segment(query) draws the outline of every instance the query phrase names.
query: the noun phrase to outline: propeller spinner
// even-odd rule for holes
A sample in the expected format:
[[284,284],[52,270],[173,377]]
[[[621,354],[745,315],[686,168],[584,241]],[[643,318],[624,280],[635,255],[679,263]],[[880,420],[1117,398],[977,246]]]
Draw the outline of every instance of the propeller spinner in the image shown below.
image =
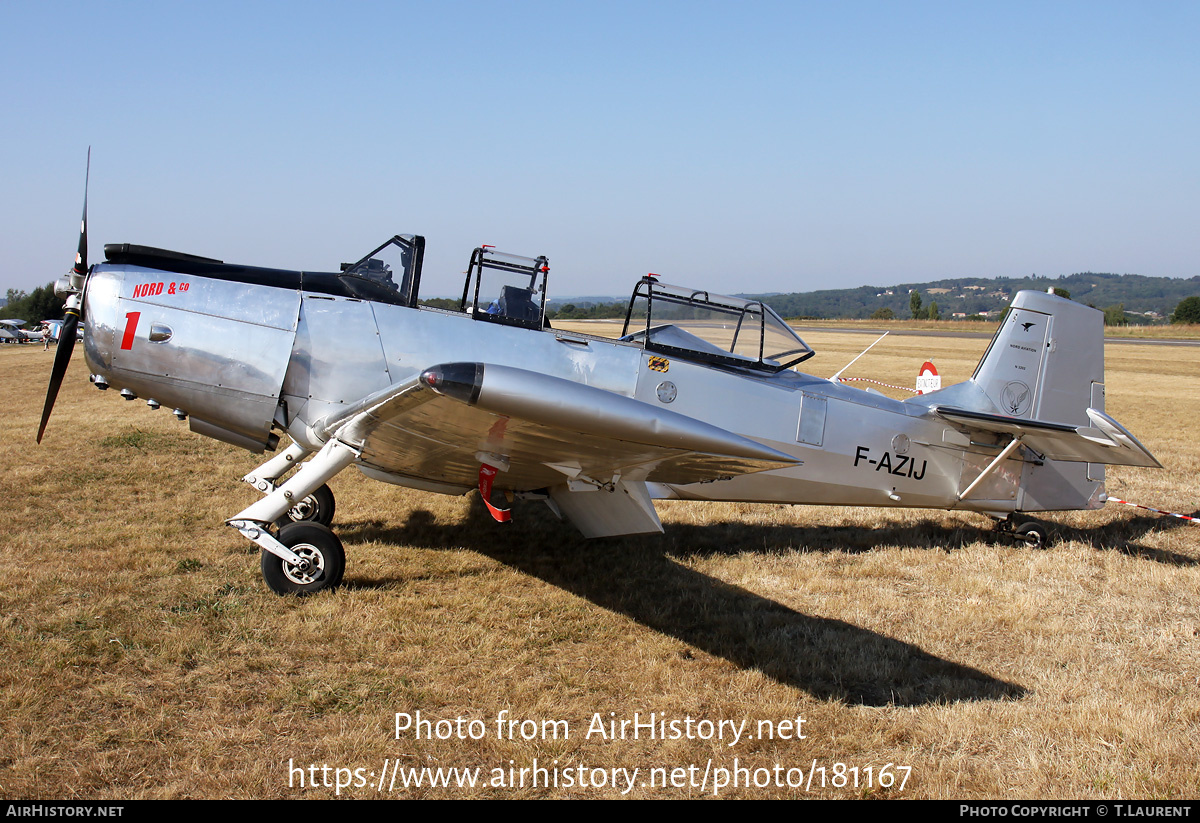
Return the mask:
[[69,285],[63,289],[69,296],[66,303],[64,318],[56,351],[36,441],[41,442],[55,401],[70,361],[82,312],[81,295],[88,270],[87,253],[87,193],[90,176],[90,146],[88,152],[87,170],[85,174],[85,193],[79,243],[74,265],[69,275]]

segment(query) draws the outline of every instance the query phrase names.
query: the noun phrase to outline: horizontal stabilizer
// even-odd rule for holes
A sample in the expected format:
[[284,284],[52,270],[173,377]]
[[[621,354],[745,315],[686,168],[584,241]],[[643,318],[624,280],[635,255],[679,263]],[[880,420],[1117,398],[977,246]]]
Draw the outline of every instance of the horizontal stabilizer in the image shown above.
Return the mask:
[[1060,461],[1150,467],[1161,467],[1159,461],[1127,430],[1111,417],[1096,409],[1088,408],[1086,412],[1093,426],[1078,426],[991,414],[935,405],[931,410],[937,415],[966,429],[1012,435],[1025,445],[1050,459]]

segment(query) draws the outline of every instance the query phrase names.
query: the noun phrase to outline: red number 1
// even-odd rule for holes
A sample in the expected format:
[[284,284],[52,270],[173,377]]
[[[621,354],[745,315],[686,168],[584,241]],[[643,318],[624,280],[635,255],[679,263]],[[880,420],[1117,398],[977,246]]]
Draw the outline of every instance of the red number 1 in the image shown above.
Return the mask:
[[141,312],[130,312],[125,315],[127,321],[121,345],[121,350],[129,350],[132,346],[136,329],[140,316]]

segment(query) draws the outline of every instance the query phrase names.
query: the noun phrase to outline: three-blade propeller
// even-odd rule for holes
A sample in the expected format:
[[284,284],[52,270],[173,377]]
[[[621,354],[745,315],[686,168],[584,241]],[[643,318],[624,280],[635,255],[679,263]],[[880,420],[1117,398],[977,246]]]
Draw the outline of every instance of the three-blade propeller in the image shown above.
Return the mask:
[[82,315],[82,304],[80,298],[83,280],[88,272],[87,251],[87,193],[90,176],[90,150],[89,146],[87,169],[85,177],[85,194],[79,242],[76,258],[71,273],[71,287],[73,291],[66,304],[64,319],[56,351],[36,441],[41,442],[58,393],[69,364],[76,339],[77,327]]

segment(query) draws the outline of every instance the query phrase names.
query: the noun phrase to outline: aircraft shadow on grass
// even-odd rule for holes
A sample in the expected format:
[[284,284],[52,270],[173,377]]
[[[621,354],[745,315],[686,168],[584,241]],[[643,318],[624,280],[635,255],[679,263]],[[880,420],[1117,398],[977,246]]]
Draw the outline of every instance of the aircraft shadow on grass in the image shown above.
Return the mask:
[[[427,511],[415,510],[401,528],[375,520],[344,524],[344,532],[354,541],[374,539],[431,549],[469,549],[634,620],[647,627],[743,668],[758,670],[777,681],[823,699],[843,700],[848,704],[909,706],[960,701],[1020,699],[1027,689],[971,667],[943,659],[919,647],[840,620],[804,614],[768,598],[690,569],[670,556],[764,551],[763,547],[805,545],[805,532],[820,532],[821,538],[810,543],[829,547],[821,550],[847,550],[828,539],[831,532],[862,533],[864,529],[804,529],[724,523],[703,526],[671,525],[668,535],[584,541],[569,527],[544,514],[524,518],[523,529],[476,529],[471,526],[487,517],[477,502],[468,523],[441,524]],[[888,542],[933,546],[929,524],[887,529]],[[395,580],[356,578],[352,571],[345,584],[351,588],[389,585]]]
[[[1058,532],[1061,539],[1077,540],[1087,543],[1100,550],[1114,550],[1130,556],[1174,566],[1189,567],[1200,565],[1197,558],[1171,551],[1142,545],[1136,542],[1150,534],[1170,531],[1181,528],[1197,528],[1194,524],[1179,519],[1155,515],[1142,515],[1138,514],[1127,520],[1113,522],[1097,528],[1083,529],[1061,527]],[[1187,515],[1192,518],[1200,517],[1200,509]]]

